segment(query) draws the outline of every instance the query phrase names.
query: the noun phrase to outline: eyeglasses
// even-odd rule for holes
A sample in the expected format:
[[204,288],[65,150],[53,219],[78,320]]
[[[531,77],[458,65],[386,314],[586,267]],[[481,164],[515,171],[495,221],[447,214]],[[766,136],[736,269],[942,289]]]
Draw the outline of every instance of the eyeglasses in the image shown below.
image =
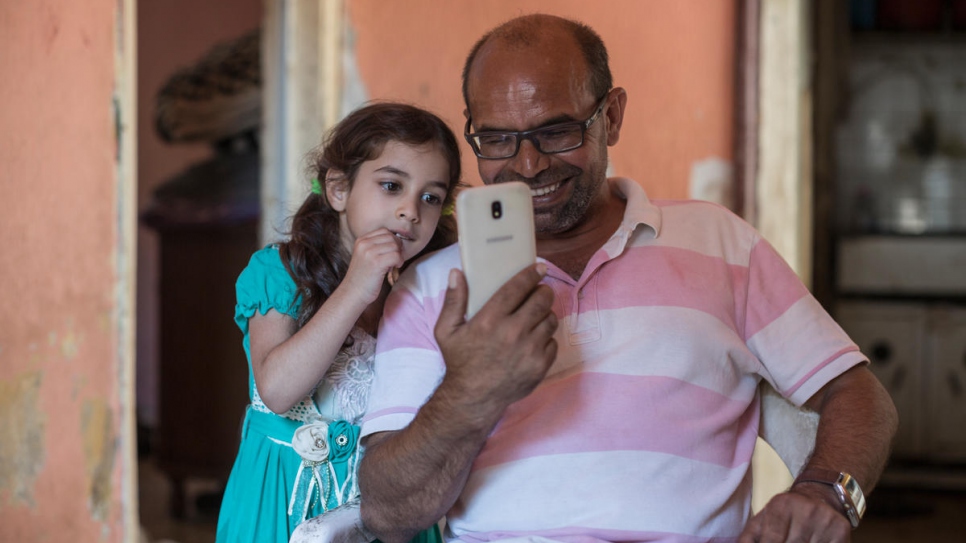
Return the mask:
[[467,119],[464,135],[477,157],[484,159],[507,159],[516,156],[523,140],[529,140],[540,153],[551,154],[566,152],[582,146],[585,131],[595,122],[602,112],[607,100],[606,95],[600,102],[595,111],[587,120],[560,123],[520,132],[504,131],[490,131],[471,133],[471,117]]

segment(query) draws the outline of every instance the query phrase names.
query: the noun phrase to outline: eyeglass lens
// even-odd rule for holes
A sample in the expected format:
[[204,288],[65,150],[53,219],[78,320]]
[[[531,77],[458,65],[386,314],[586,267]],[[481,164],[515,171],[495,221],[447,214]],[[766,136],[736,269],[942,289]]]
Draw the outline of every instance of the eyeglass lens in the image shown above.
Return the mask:
[[[569,124],[558,126],[551,126],[521,135],[525,139],[530,140],[541,153],[555,153],[573,149],[582,145],[582,132],[580,124]],[[486,157],[501,158],[513,156],[518,151],[518,134],[508,133],[510,134],[486,134],[474,137],[480,154]]]

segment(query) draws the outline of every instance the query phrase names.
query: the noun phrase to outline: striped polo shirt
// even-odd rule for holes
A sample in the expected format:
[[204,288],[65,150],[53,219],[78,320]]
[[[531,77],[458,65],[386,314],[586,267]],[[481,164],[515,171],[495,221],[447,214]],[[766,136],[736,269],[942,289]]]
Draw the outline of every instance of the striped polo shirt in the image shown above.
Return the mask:
[[[815,300],[787,264],[753,228],[722,206],[700,201],[649,201],[641,187],[629,179],[608,180],[628,202],[621,226],[591,260],[577,281],[549,262],[545,282],[555,291],[557,358],[545,379],[529,396],[509,406],[476,459],[463,492],[447,516],[448,538],[470,543],[510,539],[583,543],[602,541],[664,541],[685,542],[734,541],[750,515],[750,461],[759,427],[758,384],[762,378],[799,406],[837,375],[867,359]],[[388,299],[378,340],[373,387],[361,434],[405,428],[438,384],[446,370],[432,332],[447,288],[448,271],[461,265],[457,246],[451,246],[413,265]]]

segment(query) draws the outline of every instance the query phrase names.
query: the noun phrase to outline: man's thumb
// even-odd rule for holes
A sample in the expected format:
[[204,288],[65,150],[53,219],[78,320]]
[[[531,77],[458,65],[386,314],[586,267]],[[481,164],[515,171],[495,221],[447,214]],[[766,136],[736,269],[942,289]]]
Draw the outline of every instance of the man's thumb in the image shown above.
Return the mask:
[[441,311],[436,325],[437,337],[441,331],[444,335],[448,335],[465,322],[465,315],[467,306],[468,292],[465,277],[461,271],[455,268],[450,270],[448,280],[448,287],[445,294]]

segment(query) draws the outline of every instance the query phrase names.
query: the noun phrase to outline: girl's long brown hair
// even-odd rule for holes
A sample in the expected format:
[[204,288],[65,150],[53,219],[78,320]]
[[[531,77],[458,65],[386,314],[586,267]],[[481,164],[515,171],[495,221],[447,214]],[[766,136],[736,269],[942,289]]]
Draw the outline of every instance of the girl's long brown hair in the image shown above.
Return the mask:
[[[297,318],[299,327],[303,326],[330,296],[346,274],[351,255],[342,245],[339,229],[339,215],[330,205],[325,195],[324,184],[329,169],[343,172],[350,191],[362,163],[379,157],[386,143],[393,141],[414,145],[435,144],[449,164],[449,184],[443,209],[451,209],[460,180],[461,172],[460,153],[455,136],[443,121],[432,113],[410,105],[394,103],[376,103],[354,111],[331,130],[321,146],[310,155],[309,173],[322,184],[322,194],[310,193],[293,217],[289,241],[280,244],[280,254],[283,262],[295,282],[302,302]],[[442,215],[432,239],[417,257],[452,244],[457,240],[456,224],[453,215]]]

